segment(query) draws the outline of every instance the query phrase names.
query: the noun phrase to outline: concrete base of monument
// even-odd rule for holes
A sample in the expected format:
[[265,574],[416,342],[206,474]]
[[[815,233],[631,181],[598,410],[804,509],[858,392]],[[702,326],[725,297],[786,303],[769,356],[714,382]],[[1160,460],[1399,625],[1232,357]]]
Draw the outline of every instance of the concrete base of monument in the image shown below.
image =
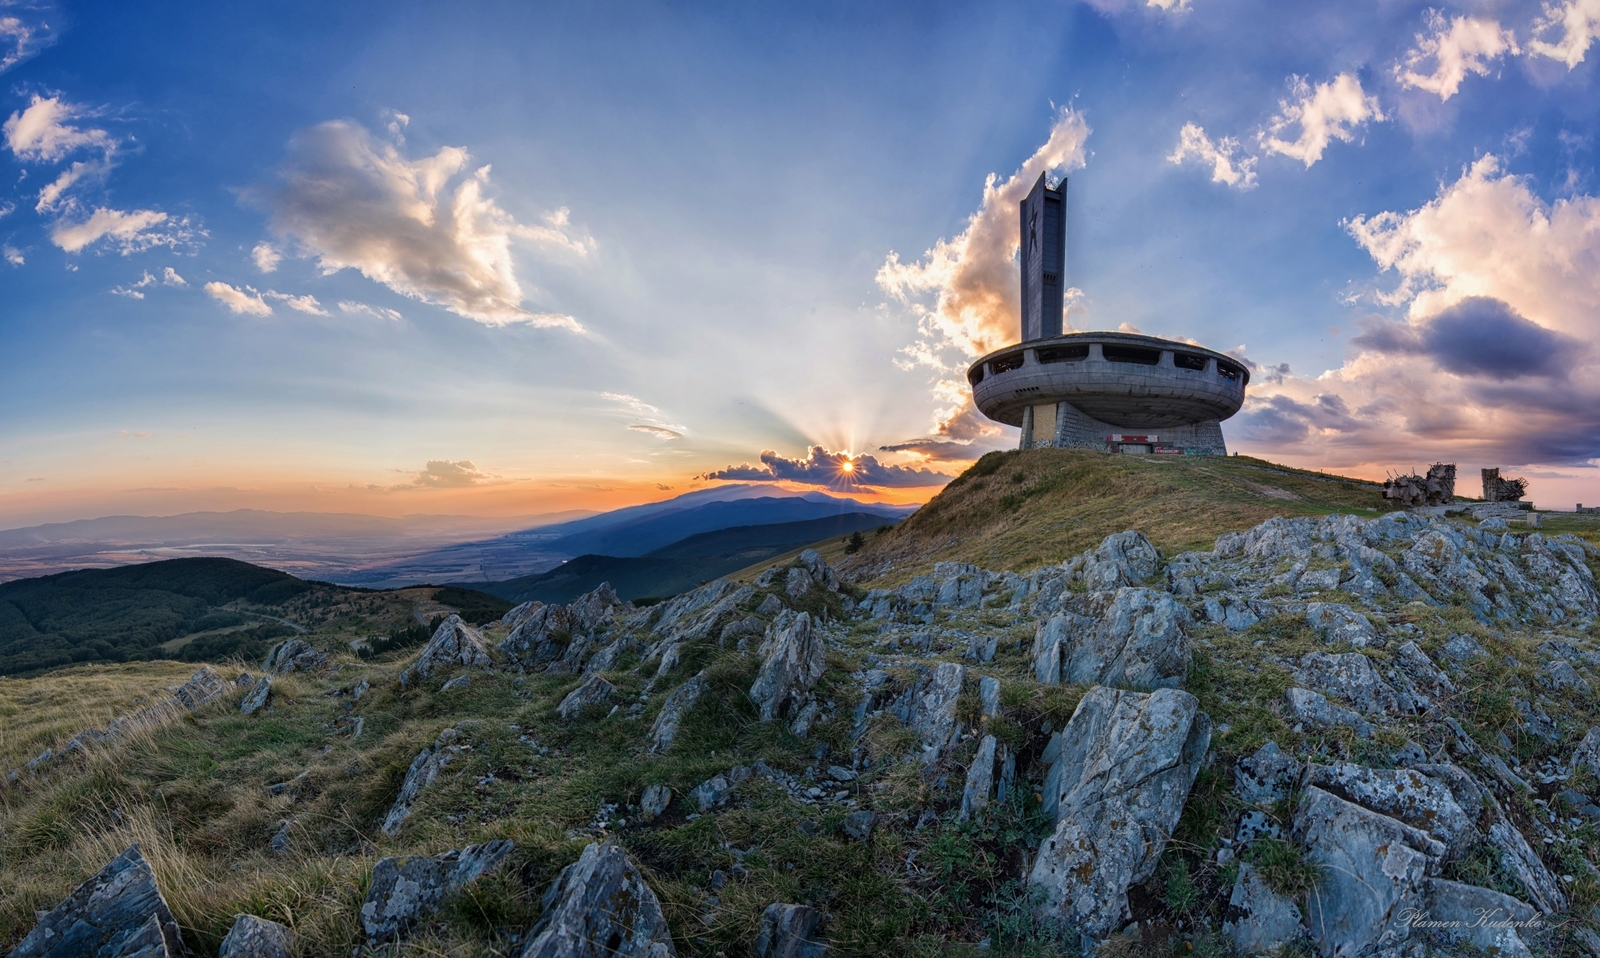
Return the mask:
[[1210,420],[1139,432],[1094,419],[1065,401],[1024,408],[1020,448],[1078,448],[1117,453],[1160,455],[1228,455],[1219,421]]

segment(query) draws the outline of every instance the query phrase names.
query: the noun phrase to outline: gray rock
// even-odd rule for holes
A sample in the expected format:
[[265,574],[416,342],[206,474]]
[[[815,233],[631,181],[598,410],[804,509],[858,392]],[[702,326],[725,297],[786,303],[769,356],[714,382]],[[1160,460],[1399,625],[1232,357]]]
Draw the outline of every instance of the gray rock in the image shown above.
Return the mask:
[[1374,769],[1348,762],[1337,762],[1330,765],[1311,764],[1307,767],[1301,783],[1316,786],[1373,811],[1382,813],[1428,833],[1457,853],[1464,853],[1478,836],[1473,816],[1459,805],[1450,789],[1419,771],[1410,769]]
[[106,958],[150,958],[185,955],[179,928],[156,883],[155,876],[135,843],[68,895],[58,906],[40,916],[36,925],[10,953],[9,958],[77,958],[81,956],[102,956]]
[[1426,900],[1426,915],[1430,930],[1452,943],[1470,945],[1479,953],[1504,958],[1531,958],[1532,954],[1516,930],[1517,926],[1526,927],[1537,917],[1534,909],[1518,899],[1484,888],[1436,878],[1429,883]]
[[606,704],[616,693],[616,687],[597,674],[590,674],[558,704],[557,713],[560,718],[566,721],[571,721],[579,717],[586,708]]
[[1572,769],[1587,769],[1595,778],[1600,778],[1600,727],[1596,727],[1589,730],[1574,751],[1569,764]]
[[374,868],[369,890],[360,912],[364,930],[371,942],[385,942],[401,937],[414,922],[438,910],[443,901],[480,877],[500,866],[514,849],[510,840],[497,840],[434,856],[406,856],[383,858]]
[[[1454,764],[1418,765],[1416,769],[1450,790],[1458,805],[1465,810],[1476,810],[1480,827],[1485,829],[1487,841],[1499,851],[1502,863],[1529,894],[1534,904],[1546,914],[1556,914],[1567,910],[1567,900],[1558,880],[1549,871],[1518,829],[1509,821],[1494,794],[1480,784],[1469,772]],[[1478,758],[1497,758],[1486,753],[1479,753]]]
[[289,853],[292,841],[292,831],[295,823],[292,818],[281,822],[279,829],[269,841],[269,848],[276,855],[281,857]]
[[675,958],[676,953],[668,926],[655,894],[623,850],[611,845],[590,844],[577,862],[563,870],[544,897],[544,915],[532,931],[520,958]]
[[1224,919],[1223,930],[1242,954],[1253,955],[1277,950],[1301,935],[1302,912],[1294,902],[1273,891],[1249,863],[1240,863],[1238,876],[1233,887]]
[[941,662],[923,685],[913,692],[911,706],[908,713],[908,723],[917,734],[925,762],[931,764],[951,740],[956,730],[956,707],[964,682],[966,672],[964,667],[953,663]]
[[1360,653],[1333,654],[1314,652],[1302,657],[1293,673],[1301,684],[1347,704],[1365,715],[1378,716],[1398,711],[1400,706],[1399,696],[1380,676],[1368,658]]
[[1130,530],[1106,537],[1098,547],[1074,561],[1076,572],[1091,591],[1105,591],[1142,584],[1159,570],[1160,553],[1142,532]]
[[1488,654],[1473,636],[1463,633],[1451,635],[1443,647],[1443,653],[1458,665],[1462,665],[1471,660]]
[[726,773],[717,775],[703,782],[689,792],[688,797],[695,801],[699,812],[704,813],[725,802],[733,790],[749,778],[751,774],[747,768],[738,767]]
[[1574,690],[1587,697],[1592,691],[1588,682],[1580,676],[1572,664],[1563,659],[1552,659],[1545,664],[1540,680],[1542,686],[1547,690],[1556,691]]
[[796,561],[811,576],[813,581],[818,587],[834,592],[838,591],[839,585],[837,577],[833,570],[825,564],[819,552],[814,549],[808,549],[803,551]]
[[463,674],[449,680],[441,686],[440,691],[445,692],[469,687],[471,682],[471,675]]
[[1426,833],[1313,786],[1306,789],[1294,815],[1295,838],[1306,848],[1306,856],[1321,872],[1321,881],[1307,900],[1306,927],[1325,958],[1353,958],[1403,922],[1403,916],[1421,907],[1428,875],[1445,852],[1445,847]]
[[440,623],[427,644],[412,665],[403,672],[400,679],[402,686],[410,686],[430,678],[437,674],[459,668],[488,668],[493,664],[480,632],[464,623],[458,615],[452,614]]
[[1268,742],[1251,755],[1240,759],[1235,765],[1235,792],[1246,804],[1265,805],[1287,797],[1301,775],[1301,763],[1292,756],[1284,752],[1273,742]]
[[194,672],[186,682],[173,692],[173,701],[189,712],[193,712],[230,692],[230,686],[215,670],[206,665]]
[[846,835],[859,841],[867,841],[870,837],[878,818],[878,813],[868,810],[859,810],[848,814],[840,825]]
[[812,577],[803,569],[794,567],[789,569],[785,577],[784,590],[792,601],[800,599],[812,589],[814,584]]
[[292,958],[293,932],[284,925],[252,915],[240,914],[223,940],[217,958]]
[[674,741],[685,714],[708,689],[709,685],[703,670],[671,693],[665,701],[652,726],[650,733],[652,752],[658,754],[667,751]]
[[298,671],[314,671],[327,667],[328,657],[302,638],[291,638],[273,647],[269,652],[264,665],[265,670],[272,674],[286,674]]
[[267,705],[270,694],[270,680],[269,676],[263,676],[244,697],[238,710],[245,715],[252,715]]
[[455,729],[448,729],[441,734],[432,747],[424,748],[416,757],[408,769],[400,790],[381,827],[384,834],[393,837],[397,835],[424,789],[434,781],[442,770],[462,751],[460,746],[452,744],[458,735]]
[[252,687],[256,681],[255,677],[248,671],[242,671],[236,677],[234,681],[234,685],[236,689],[246,689]]
[[960,820],[966,820],[987,806],[993,791],[998,742],[993,735],[985,735],[982,739],[974,758],[968,769],[959,815]]
[[757,958],[819,958],[828,952],[827,946],[816,937],[815,930],[822,918],[822,912],[808,906],[777,903],[767,906],[763,912],[755,947]]
[[1437,696],[1444,696],[1454,694],[1456,689],[1453,683],[1415,643],[1408,641],[1400,646],[1397,652],[1396,660],[1405,674],[1415,683],[1431,694]]
[[1296,585],[1297,590],[1303,592],[1326,591],[1332,591],[1338,588],[1341,576],[1341,570],[1337,568],[1325,568],[1327,569],[1305,571],[1298,579]]
[[1150,877],[1178,819],[1210,742],[1211,722],[1198,708],[1198,699],[1182,690],[1162,689],[1146,694],[1095,687],[1084,697],[1063,733],[1056,790],[1056,829],[1042,842],[1029,881],[1043,892],[1036,916],[1042,921],[1072,927],[1094,939],[1103,938],[1127,921],[1127,888]]
[[756,614],[769,617],[777,615],[785,609],[784,603],[773,594],[768,594],[755,609]]
[[672,797],[672,791],[668,786],[657,784],[644,787],[639,804],[642,819],[646,822],[652,821],[663,813],[670,804]]
[[757,704],[762,722],[798,714],[814,685],[825,669],[825,648],[822,637],[815,633],[810,616],[806,613],[784,612],[770,624],[760,650],[763,660],[759,673],[749,692],[751,699]]
[[514,629],[545,605],[542,601],[530,600],[517,605],[502,616],[500,620],[501,624]]
[[1374,643],[1377,637],[1375,629],[1367,617],[1342,604],[1330,603],[1308,603],[1306,614],[1307,622],[1329,643],[1347,642],[1358,649]]
[[1287,709],[1290,716],[1294,721],[1320,727],[1346,726],[1352,728],[1362,737],[1371,737],[1373,730],[1371,725],[1358,714],[1331,703],[1320,693],[1300,688],[1290,688],[1286,693]]
[[1119,588],[1094,626],[1085,630],[1083,616],[1062,612],[1039,624],[1034,647],[1036,678],[1045,683],[1109,684],[1134,688],[1176,687],[1185,679],[1192,657],[1183,628],[1189,613],[1167,593],[1141,588]]

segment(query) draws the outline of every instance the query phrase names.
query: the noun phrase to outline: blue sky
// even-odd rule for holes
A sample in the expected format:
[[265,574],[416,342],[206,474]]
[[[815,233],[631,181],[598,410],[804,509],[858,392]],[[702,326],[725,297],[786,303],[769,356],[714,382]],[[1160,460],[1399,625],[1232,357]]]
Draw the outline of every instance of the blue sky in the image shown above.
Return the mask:
[[242,506],[320,511],[518,514],[619,505],[703,487],[717,471],[837,488],[840,455],[859,457],[866,495],[922,500],[969,458],[1016,439],[966,408],[958,374],[973,351],[1015,339],[1014,188],[1044,169],[1071,176],[1069,280],[1082,292],[1068,320],[1079,329],[1131,327],[1231,350],[1257,364],[1249,406],[1224,426],[1231,447],[1287,462],[1374,475],[1437,458],[1521,470],[1541,505],[1600,498],[1600,375],[1593,353],[1600,297],[1600,201],[1595,200],[1597,0],[1472,4],[1078,3],[960,5],[254,4],[48,5],[0,1],[0,210],[0,356],[0,524]]

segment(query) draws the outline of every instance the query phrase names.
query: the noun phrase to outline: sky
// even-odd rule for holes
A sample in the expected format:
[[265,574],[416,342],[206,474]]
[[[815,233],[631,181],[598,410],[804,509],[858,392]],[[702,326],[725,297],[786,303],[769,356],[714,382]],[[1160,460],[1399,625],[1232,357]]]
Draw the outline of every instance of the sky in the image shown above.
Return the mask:
[[1600,1],[1298,4],[1188,0],[957,4],[347,3],[95,4],[0,1],[0,528],[104,515],[228,509],[517,516],[628,505],[736,480],[922,502],[979,454],[1016,445],[1017,433],[974,412],[962,375],[968,362],[1017,339],[1016,204],[1040,174],[1069,177],[1068,323],[1077,330],[1126,328],[1201,343],[1243,358],[1254,370],[1245,409],[1222,425],[1230,450],[1370,478],[1454,460],[1470,480],[1483,465],[1527,477],[1541,507],[1600,500],[1600,183],[1595,174]]

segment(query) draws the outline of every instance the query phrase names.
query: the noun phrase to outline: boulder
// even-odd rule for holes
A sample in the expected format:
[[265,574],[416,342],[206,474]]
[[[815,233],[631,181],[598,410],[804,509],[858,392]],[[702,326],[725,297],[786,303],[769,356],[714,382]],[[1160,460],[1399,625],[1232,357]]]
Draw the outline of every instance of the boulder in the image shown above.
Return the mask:
[[501,624],[513,629],[544,606],[543,602],[535,600],[530,600],[517,605],[503,615],[500,620]]
[[217,958],[292,958],[293,932],[284,925],[252,915],[240,914],[223,940]]
[[1306,769],[1301,784],[1315,786],[1369,809],[1386,815],[1426,832],[1457,853],[1465,852],[1478,836],[1473,816],[1461,807],[1448,787],[1413,769],[1374,769],[1343,761],[1327,765],[1311,764]]
[[462,751],[462,747],[452,744],[460,734],[454,729],[446,729],[436,740],[433,746],[424,748],[411,763],[400,790],[381,826],[383,833],[391,837],[397,835],[413,808],[422,791],[435,780],[440,772]]
[[1356,713],[1333,704],[1324,696],[1319,693],[1296,687],[1286,691],[1287,710],[1291,718],[1298,723],[1320,727],[1346,726],[1352,728],[1362,737],[1367,738],[1373,734],[1373,727]]
[[408,687],[442,672],[464,667],[473,668],[488,668],[493,664],[480,633],[464,623],[458,615],[452,614],[440,623],[427,644],[412,665],[403,672],[400,679],[402,686]]
[[639,806],[642,820],[646,822],[652,821],[663,813],[670,804],[672,797],[672,790],[668,786],[656,784],[645,787],[641,795]]
[[1297,682],[1347,704],[1365,715],[1378,716],[1399,711],[1400,697],[1379,675],[1369,658],[1358,652],[1335,654],[1312,652],[1302,657],[1293,671]]
[[562,871],[543,898],[543,917],[531,932],[520,958],[675,958],[676,953],[668,926],[655,893],[623,850],[613,845],[592,844],[586,847],[579,860]]
[[958,664],[941,662],[924,681],[912,692],[907,713],[907,723],[916,732],[923,751],[923,760],[928,763],[935,761],[956,732],[956,707],[964,682],[966,669]]
[[433,856],[405,856],[384,858],[374,867],[370,887],[360,912],[362,923],[370,942],[379,943],[398,939],[416,921],[436,911],[445,900],[476,879],[500,866],[514,849],[510,840],[497,840]]
[[868,810],[858,810],[847,815],[841,824],[841,828],[847,836],[863,842],[869,839],[878,819],[878,813]]
[[1566,910],[1568,903],[1559,881],[1548,869],[1520,832],[1506,816],[1494,794],[1483,786],[1467,771],[1455,764],[1417,765],[1416,770],[1449,789],[1460,808],[1476,812],[1478,826],[1484,830],[1488,842],[1499,851],[1502,864],[1529,894],[1533,904],[1546,914],[1557,914]]
[[749,693],[759,710],[761,721],[769,722],[779,718],[797,715],[809,696],[812,687],[825,670],[825,649],[822,637],[815,632],[809,614],[785,611],[768,626],[760,651],[763,662]]
[[1436,878],[1429,883],[1426,900],[1426,920],[1429,931],[1453,943],[1470,946],[1475,954],[1491,955],[1497,958],[1532,958],[1532,954],[1517,931],[1517,927],[1528,927],[1535,922],[1536,912],[1529,905],[1511,896],[1480,887]]
[[291,638],[275,646],[269,651],[264,667],[269,674],[286,674],[298,671],[310,671],[319,670],[326,667],[328,663],[327,657],[304,639]]
[[557,708],[557,713],[562,720],[571,721],[579,717],[586,708],[606,704],[616,692],[615,686],[597,674],[589,674],[579,686],[562,699]]
[[267,705],[270,693],[270,677],[262,676],[254,685],[248,694],[242,699],[239,710],[243,715],[252,715]]
[[654,722],[650,731],[651,751],[658,754],[667,751],[674,741],[684,715],[710,687],[703,670],[668,696]]
[[561,658],[568,646],[574,624],[574,618],[569,608],[562,605],[543,605],[525,614],[496,648],[509,659],[525,668],[530,667],[541,668]]
[[1456,688],[1451,681],[1420,648],[1415,642],[1408,641],[1398,648],[1396,660],[1401,669],[1412,682],[1433,696],[1446,696],[1456,693]]
[[1240,863],[1238,875],[1233,887],[1224,917],[1223,930],[1241,954],[1252,955],[1275,951],[1301,935],[1302,913],[1294,902],[1272,890],[1249,863]]
[[1443,653],[1458,666],[1463,665],[1472,660],[1489,654],[1473,636],[1464,633],[1460,633],[1450,636],[1443,647]]
[[445,682],[440,688],[440,692],[445,692],[452,691],[469,687],[471,682],[471,676],[467,674],[462,674]]
[[814,582],[810,575],[803,569],[795,567],[788,570],[785,578],[784,589],[791,601],[799,600],[813,588]]
[[1301,763],[1292,756],[1282,751],[1275,743],[1269,741],[1251,755],[1240,759],[1235,766],[1235,792],[1244,802],[1255,805],[1266,805],[1285,798],[1296,785],[1301,774]]
[[1042,894],[1036,917],[1049,923],[1071,927],[1095,939],[1102,939],[1124,924],[1128,915],[1127,889],[1151,876],[1181,812],[1210,743],[1211,723],[1193,695],[1178,689],[1160,689],[1148,694],[1095,687],[1084,697],[1062,734],[1060,756],[1051,774],[1055,788],[1055,831],[1041,843],[1029,880]]
[[1090,629],[1083,629],[1083,617],[1061,612],[1039,625],[1034,648],[1036,678],[1045,683],[1107,684],[1136,688],[1177,687],[1185,679],[1192,657],[1184,629],[1189,613],[1167,593],[1141,588],[1119,588],[1098,621]]
[[58,906],[40,916],[36,925],[9,954],[9,958],[77,958],[84,955],[99,958],[177,958],[185,954],[178,925],[158,887],[154,875],[138,844],[134,844],[68,895]]
[[763,912],[755,947],[757,958],[819,958],[828,952],[827,945],[816,938],[815,931],[822,918],[822,912],[809,906],[775,903],[767,907]]
[[1140,585],[1155,575],[1159,568],[1160,553],[1143,533],[1133,530],[1107,536],[1097,548],[1084,554],[1068,564],[1068,570],[1080,577],[1090,591],[1106,591]]
[[996,755],[998,744],[994,735],[984,735],[975,756],[968,769],[959,816],[963,822],[988,805],[993,790]]
[[1423,832],[1313,786],[1305,788],[1292,820],[1296,838],[1306,850],[1307,860],[1319,868],[1321,879],[1307,901],[1306,926],[1324,958],[1354,958],[1393,929],[1403,937],[1405,916],[1423,906],[1427,877],[1445,852],[1445,846]]
[[1343,604],[1313,602],[1306,606],[1306,620],[1329,644],[1347,642],[1358,649],[1375,643],[1377,637],[1376,631],[1367,617]]
[[1596,778],[1600,778],[1600,727],[1590,728],[1573,752],[1569,765],[1573,770],[1586,769]]
[[799,567],[804,569],[818,587],[830,591],[838,591],[839,585],[837,577],[832,568],[826,565],[819,552],[814,549],[805,549],[796,560]]
[[176,689],[173,694],[173,701],[187,711],[193,712],[230,692],[230,685],[215,670],[208,666],[204,666],[193,673],[188,680]]

